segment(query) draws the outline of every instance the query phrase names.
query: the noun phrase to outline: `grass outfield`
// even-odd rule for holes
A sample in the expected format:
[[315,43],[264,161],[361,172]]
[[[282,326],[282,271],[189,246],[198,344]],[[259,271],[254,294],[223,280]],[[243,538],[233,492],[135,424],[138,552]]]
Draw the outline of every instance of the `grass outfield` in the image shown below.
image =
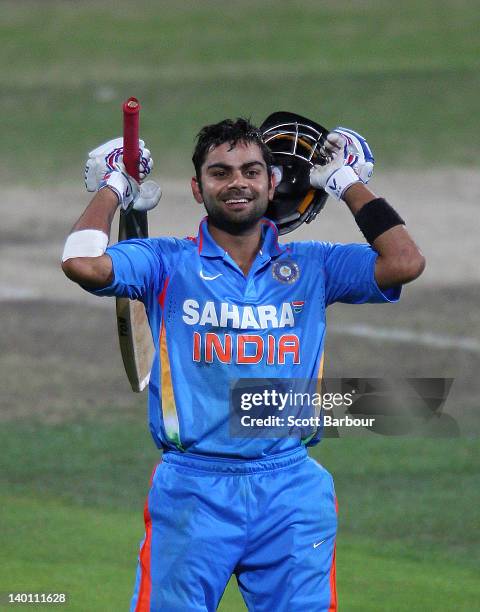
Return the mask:
[[[85,153],[96,144],[120,132],[120,102],[135,93],[143,103],[142,131],[155,155],[160,174],[183,176],[190,171],[190,156],[194,137],[200,126],[226,116],[249,115],[258,123],[274,110],[286,109],[309,115],[331,127],[341,122],[367,134],[378,160],[378,166],[474,164],[476,141],[470,136],[476,129],[477,103],[480,92],[478,44],[478,5],[472,0],[408,0],[394,4],[387,0],[322,2],[277,0],[230,2],[183,2],[143,0],[137,2],[115,1],[68,3],[50,0],[20,3],[7,0],[2,3],[2,55],[0,59],[1,105],[9,120],[3,127],[3,139],[11,145],[0,152],[1,178],[15,176],[22,182],[81,180]],[[19,158],[29,173],[18,176]]]
[[[6,524],[18,523],[22,527],[6,531],[2,552],[8,560],[2,568],[1,589],[32,592],[66,592],[69,600],[68,610],[80,612],[89,611],[115,612],[127,609],[133,587],[136,544],[139,538],[138,514],[132,512],[87,508],[51,499],[32,500],[28,497],[2,497],[2,514]],[[344,610],[435,610],[439,611],[462,610],[469,611],[475,609],[478,602],[478,577],[475,569],[460,563],[448,563],[429,551],[422,551],[421,558],[411,558],[404,546],[373,543],[369,540],[343,534],[338,538],[338,579],[339,603]],[[246,609],[233,579],[225,592],[219,611],[234,612]],[[58,606],[42,606],[42,609],[58,609]]]
[[[70,610],[124,610],[131,594],[138,543],[143,535],[142,510],[150,469],[158,457],[143,423],[123,419],[114,423],[90,421],[53,426],[12,423],[2,425],[0,441],[5,479],[0,488],[3,537],[0,593],[10,589],[67,591],[71,599]],[[475,483],[480,465],[478,440],[405,440],[373,439],[326,440],[311,453],[334,473],[340,505],[340,534],[338,542],[338,585],[343,610],[383,610],[388,600],[388,610],[474,610],[478,599],[477,571],[480,555],[476,515],[480,502],[480,492]],[[245,609],[235,586],[230,584],[220,609],[227,612]]]

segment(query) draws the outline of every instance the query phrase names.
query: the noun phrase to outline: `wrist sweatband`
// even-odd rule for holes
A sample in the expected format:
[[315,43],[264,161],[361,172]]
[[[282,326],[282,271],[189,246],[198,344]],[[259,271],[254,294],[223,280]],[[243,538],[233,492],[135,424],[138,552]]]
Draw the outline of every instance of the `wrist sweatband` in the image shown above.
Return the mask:
[[368,242],[371,244],[382,234],[393,227],[399,225],[405,225],[405,221],[400,216],[388,203],[384,198],[377,198],[365,204],[355,216],[356,223]]
[[71,233],[66,240],[62,256],[62,262],[75,257],[99,257],[104,253],[108,245],[108,236],[102,231],[94,229],[86,229]]

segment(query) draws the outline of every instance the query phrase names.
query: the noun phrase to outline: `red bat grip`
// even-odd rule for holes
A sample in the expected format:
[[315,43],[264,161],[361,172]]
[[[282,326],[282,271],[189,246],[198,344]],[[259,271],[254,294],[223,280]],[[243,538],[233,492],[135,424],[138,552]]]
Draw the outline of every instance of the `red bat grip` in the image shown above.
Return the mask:
[[139,182],[139,163],[140,159],[139,136],[139,119],[140,103],[136,98],[130,97],[123,105],[123,130],[124,148],[123,159],[128,174]]

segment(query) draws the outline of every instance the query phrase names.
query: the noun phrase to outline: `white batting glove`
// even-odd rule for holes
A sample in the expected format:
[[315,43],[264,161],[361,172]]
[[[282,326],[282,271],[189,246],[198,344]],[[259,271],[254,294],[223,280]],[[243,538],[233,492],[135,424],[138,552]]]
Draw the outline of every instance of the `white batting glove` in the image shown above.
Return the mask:
[[116,138],[105,143],[90,152],[85,168],[85,186],[88,191],[94,192],[105,187],[112,189],[116,194],[123,210],[127,211],[131,209],[145,211],[154,208],[158,203],[161,197],[161,187],[154,181],[141,182],[150,174],[153,167],[153,161],[150,155],[150,151],[146,148],[143,140],[139,140],[140,150],[139,172],[140,184],[128,174],[123,163],[123,138]]
[[341,134],[346,138],[347,142],[345,154],[345,164],[351,166],[364,184],[367,184],[373,174],[375,160],[371,149],[366,140],[358,133],[348,128],[340,127],[336,127],[333,131]]
[[337,200],[342,199],[343,195],[350,186],[357,182],[367,183],[373,173],[374,158],[367,143],[359,134],[345,128],[337,128],[328,134],[323,148],[323,152],[328,161],[324,166],[317,165],[312,168],[310,174],[310,182],[313,187],[323,189]]
[[[104,143],[90,152],[85,167],[85,183],[87,191],[93,192],[98,191],[106,173],[114,170],[116,164],[123,161],[123,138],[115,138]],[[153,159],[151,158],[150,151],[146,148],[143,140],[139,140],[140,151],[139,174],[141,183],[150,173],[153,167]]]
[[151,179],[140,184],[140,190],[138,198],[134,201],[133,208],[134,210],[143,211],[147,211],[153,209],[158,203],[162,195],[162,191],[160,185]]

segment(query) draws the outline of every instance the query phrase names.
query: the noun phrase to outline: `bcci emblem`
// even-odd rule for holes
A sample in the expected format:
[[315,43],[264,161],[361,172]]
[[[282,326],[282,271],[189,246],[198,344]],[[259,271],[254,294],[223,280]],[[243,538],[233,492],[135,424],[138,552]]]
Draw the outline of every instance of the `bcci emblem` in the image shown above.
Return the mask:
[[300,274],[300,270],[298,264],[291,260],[276,261],[272,267],[272,274],[275,279],[280,282],[288,284],[292,284],[298,280]]

